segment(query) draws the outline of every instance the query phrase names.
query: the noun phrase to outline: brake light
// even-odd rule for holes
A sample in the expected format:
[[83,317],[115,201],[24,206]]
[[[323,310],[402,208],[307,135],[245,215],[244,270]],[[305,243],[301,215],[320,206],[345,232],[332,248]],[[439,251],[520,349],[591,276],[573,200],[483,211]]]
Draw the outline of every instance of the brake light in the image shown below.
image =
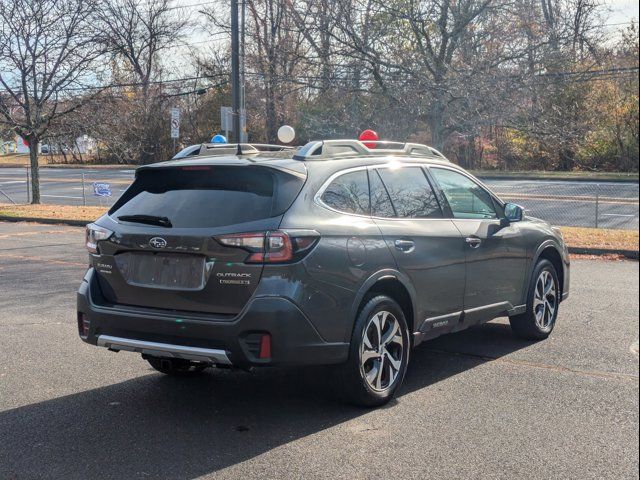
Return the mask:
[[257,232],[227,235],[216,237],[216,239],[220,244],[230,247],[241,248],[249,252],[249,256],[245,259],[245,263],[286,263],[300,259],[308,252],[318,239],[317,235],[292,236],[283,231],[273,231],[271,232]]
[[207,171],[211,170],[211,167],[209,166],[184,166],[186,167],[182,167],[181,170],[186,171]]
[[92,223],[86,226],[85,237],[85,243],[86,247],[89,252],[94,254],[98,253],[97,246],[98,242],[110,238],[113,232],[107,229],[98,226]]

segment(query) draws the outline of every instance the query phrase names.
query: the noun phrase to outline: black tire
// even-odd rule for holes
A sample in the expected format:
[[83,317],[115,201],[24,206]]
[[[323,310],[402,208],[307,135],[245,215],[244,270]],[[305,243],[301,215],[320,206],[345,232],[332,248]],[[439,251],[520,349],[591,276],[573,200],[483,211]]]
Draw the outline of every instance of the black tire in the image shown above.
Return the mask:
[[[341,381],[342,393],[350,403],[366,407],[380,406],[392,399],[402,384],[407,367],[411,345],[406,319],[400,306],[390,296],[378,295],[369,299],[359,312],[354,327],[350,344],[349,357],[346,363],[339,366],[339,376]],[[361,355],[378,355],[378,358],[368,358],[365,362],[361,362]],[[365,335],[372,348],[368,347],[364,340]],[[376,326],[382,324],[382,334],[377,334],[381,330]],[[378,346],[373,346],[377,337]],[[378,325],[374,321],[375,316],[378,320]],[[387,337],[389,343],[383,344]],[[381,387],[376,390],[375,385]]]
[[204,371],[209,365],[188,361],[190,360],[178,359],[169,359],[154,357],[144,357],[155,370],[164,374],[174,376],[194,376]]
[[[559,310],[561,294],[560,287],[556,270],[552,263],[545,259],[542,259],[536,264],[530,282],[525,313],[513,316],[509,319],[513,332],[520,337],[529,340],[539,340],[546,339],[552,332],[556,322]],[[540,296],[539,282],[543,281],[541,277],[545,275],[552,280],[555,293],[555,301],[553,305],[553,312],[549,314],[550,310],[548,305],[544,303],[540,306],[538,297]],[[551,297],[546,295],[542,290],[543,301],[546,300],[551,305]],[[542,309],[542,315],[540,315]]]

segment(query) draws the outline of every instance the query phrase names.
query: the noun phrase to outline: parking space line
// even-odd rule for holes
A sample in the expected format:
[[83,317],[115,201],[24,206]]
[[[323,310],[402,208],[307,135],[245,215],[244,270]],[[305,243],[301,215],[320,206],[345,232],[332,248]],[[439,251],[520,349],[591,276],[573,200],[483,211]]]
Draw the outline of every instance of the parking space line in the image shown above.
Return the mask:
[[73,229],[69,228],[65,228],[65,229],[42,231],[19,232],[7,234],[0,234],[0,239],[6,239],[15,237],[19,237],[37,235],[53,234],[68,233],[74,231]]
[[1,248],[0,246],[0,252],[12,251],[19,250],[25,250],[37,248],[56,247],[63,246],[67,246],[70,244],[68,243],[59,243],[57,244],[33,245],[23,246],[19,247],[5,248]]
[[46,259],[41,257],[11,254],[0,253],[0,259],[3,258],[18,260],[23,260],[28,261],[45,263],[55,265],[61,265],[78,266],[85,267],[89,265],[86,263],[74,262],[63,260]]

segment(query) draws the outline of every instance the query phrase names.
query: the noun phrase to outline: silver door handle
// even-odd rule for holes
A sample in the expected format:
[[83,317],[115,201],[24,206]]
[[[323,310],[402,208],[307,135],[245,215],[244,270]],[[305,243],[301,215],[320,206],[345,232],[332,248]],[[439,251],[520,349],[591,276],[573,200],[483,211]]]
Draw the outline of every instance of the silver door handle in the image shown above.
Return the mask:
[[401,250],[399,251],[407,252],[411,251],[415,248],[415,244],[413,241],[409,240],[395,240],[394,244],[395,244],[396,249]]
[[482,239],[475,237],[467,237],[465,240],[467,244],[469,244],[470,247],[475,249],[480,247],[481,243],[482,243]]

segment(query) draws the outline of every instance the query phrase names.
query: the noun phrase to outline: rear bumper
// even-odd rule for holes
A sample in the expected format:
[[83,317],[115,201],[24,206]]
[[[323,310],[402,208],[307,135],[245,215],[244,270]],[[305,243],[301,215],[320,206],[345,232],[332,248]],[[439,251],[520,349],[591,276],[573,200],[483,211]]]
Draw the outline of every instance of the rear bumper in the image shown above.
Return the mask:
[[[340,363],[346,361],[348,354],[348,343],[327,343],[299,308],[287,298],[274,296],[253,298],[236,318],[219,318],[209,316],[107,304],[103,299],[91,267],[84,278],[77,295],[77,308],[79,320],[83,315],[88,324],[88,336],[81,337],[84,342],[118,351],[131,351],[156,356],[193,359],[212,363],[242,366],[293,365],[316,365]],[[267,359],[259,359],[259,347],[254,340],[262,334],[269,334],[271,338],[271,356]]]

